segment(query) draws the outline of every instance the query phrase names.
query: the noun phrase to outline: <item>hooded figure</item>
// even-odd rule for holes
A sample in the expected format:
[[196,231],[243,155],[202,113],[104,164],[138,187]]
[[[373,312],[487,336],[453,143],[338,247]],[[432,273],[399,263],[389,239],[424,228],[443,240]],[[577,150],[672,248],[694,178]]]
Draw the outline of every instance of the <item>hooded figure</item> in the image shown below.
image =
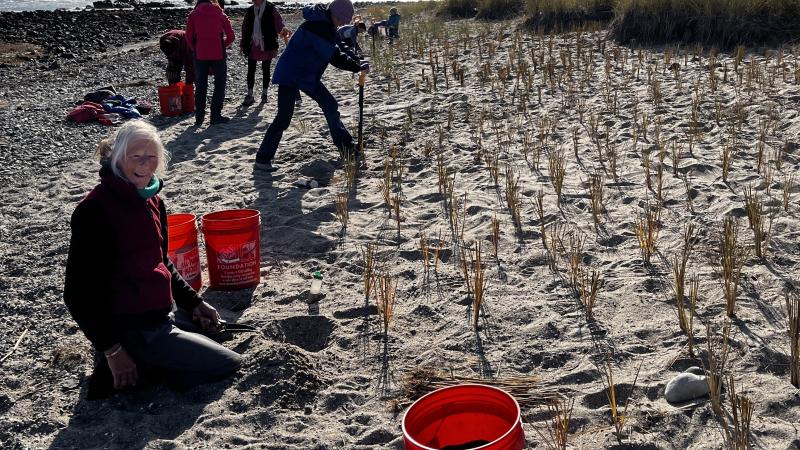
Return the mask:
[[307,6],[303,8],[304,21],[292,36],[277,62],[272,82],[278,85],[278,110],[275,118],[270,125],[256,156],[255,169],[270,171],[275,170],[272,161],[275,155],[283,133],[289,126],[295,107],[294,101],[299,90],[318,103],[324,114],[329,127],[333,143],[339,150],[342,157],[359,157],[351,136],[341,120],[337,102],[322,82],[321,78],[329,63],[340,69],[352,72],[368,71],[369,65],[363,62],[347,47],[341,43],[336,31],[337,27],[349,23],[352,19],[354,10],[350,0],[334,0],[327,8],[323,5]]

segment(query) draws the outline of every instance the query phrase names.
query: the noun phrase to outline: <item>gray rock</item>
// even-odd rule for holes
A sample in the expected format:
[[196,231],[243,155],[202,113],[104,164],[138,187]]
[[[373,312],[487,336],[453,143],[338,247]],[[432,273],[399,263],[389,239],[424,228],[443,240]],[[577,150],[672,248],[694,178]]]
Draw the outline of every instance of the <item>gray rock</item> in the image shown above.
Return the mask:
[[702,369],[695,367],[691,367],[669,381],[665,389],[665,397],[668,402],[673,403],[680,403],[704,396],[710,392],[706,381],[706,377],[703,373]]

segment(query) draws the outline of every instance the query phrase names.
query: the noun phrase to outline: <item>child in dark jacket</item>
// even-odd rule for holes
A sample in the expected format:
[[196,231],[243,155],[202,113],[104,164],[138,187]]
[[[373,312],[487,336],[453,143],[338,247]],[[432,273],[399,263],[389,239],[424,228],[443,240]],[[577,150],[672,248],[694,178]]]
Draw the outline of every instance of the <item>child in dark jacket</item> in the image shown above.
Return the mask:
[[253,95],[257,62],[261,61],[263,86],[261,98],[262,103],[267,101],[267,95],[269,83],[271,61],[277,57],[278,45],[277,37],[282,36],[285,40],[291,33],[284,25],[281,14],[273,4],[265,0],[253,0],[253,5],[246,10],[242,25],[242,36],[240,42],[240,49],[247,58],[248,62],[247,77],[247,86],[248,92],[243,103],[247,107],[255,102]]
[[169,30],[160,37],[160,48],[167,58],[166,77],[169,85],[181,81],[181,71],[185,70],[186,79],[185,84],[193,84],[195,80],[193,54],[186,42],[184,30]]
[[321,108],[328,124],[333,142],[343,157],[359,157],[351,136],[341,120],[336,100],[320,80],[329,63],[340,69],[353,72],[368,71],[370,65],[360,62],[358,57],[339,40],[336,31],[337,27],[351,22],[354,11],[351,0],[334,0],[326,9],[324,5],[307,6],[303,8],[304,21],[292,36],[277,63],[272,82],[278,85],[278,111],[267,131],[256,156],[255,169],[270,171],[276,170],[272,163],[283,133],[289,126],[294,110],[296,96],[299,90],[317,102]]
[[366,32],[366,25],[358,19],[353,24],[341,26],[337,29],[337,33],[342,42],[349,47],[355,50],[356,54],[361,55],[362,51],[358,41],[358,36],[359,32]]

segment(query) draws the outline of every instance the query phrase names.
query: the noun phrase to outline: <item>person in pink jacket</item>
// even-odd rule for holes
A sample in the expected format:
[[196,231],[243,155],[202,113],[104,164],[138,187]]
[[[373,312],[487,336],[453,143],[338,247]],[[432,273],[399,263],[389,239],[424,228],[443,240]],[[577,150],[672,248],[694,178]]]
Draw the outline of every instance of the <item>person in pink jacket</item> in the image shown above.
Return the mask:
[[210,106],[211,118],[211,125],[228,122],[231,118],[222,116],[222,108],[225,95],[225,89],[227,74],[226,50],[236,39],[229,19],[218,4],[211,0],[197,0],[196,6],[188,16],[186,31],[186,41],[195,55],[195,126],[199,126],[203,123],[205,115],[209,68],[214,72],[214,90]]

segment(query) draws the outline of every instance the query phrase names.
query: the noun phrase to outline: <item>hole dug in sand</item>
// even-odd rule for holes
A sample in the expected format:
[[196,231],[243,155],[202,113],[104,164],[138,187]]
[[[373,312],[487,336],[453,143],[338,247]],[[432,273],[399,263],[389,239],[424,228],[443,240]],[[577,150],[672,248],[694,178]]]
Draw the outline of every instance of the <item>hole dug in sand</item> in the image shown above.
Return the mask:
[[277,341],[292,344],[310,352],[318,352],[326,348],[330,341],[330,336],[337,326],[331,319],[321,316],[297,316],[271,322],[265,329],[265,335]]

